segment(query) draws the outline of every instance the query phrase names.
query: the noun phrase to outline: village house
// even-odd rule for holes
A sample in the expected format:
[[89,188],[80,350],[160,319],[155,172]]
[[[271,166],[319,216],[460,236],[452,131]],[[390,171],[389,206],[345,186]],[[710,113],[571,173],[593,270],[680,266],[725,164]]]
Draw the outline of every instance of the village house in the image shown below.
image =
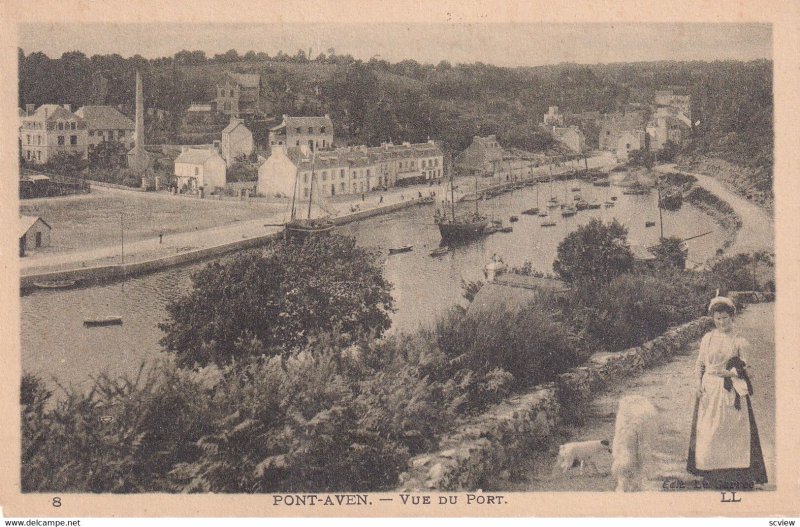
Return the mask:
[[668,141],[670,141],[679,146],[683,144],[688,135],[690,128],[686,123],[679,119],[674,117],[656,117],[648,123],[646,130],[650,138],[650,146],[651,150],[661,150]]
[[33,105],[26,105],[26,116],[21,118],[21,124],[19,132],[21,151],[23,158],[27,161],[38,164],[46,163],[57,152],[77,153],[86,159],[88,150],[88,133],[86,121],[71,111],[70,105],[44,104],[33,112]]
[[253,134],[245,125],[242,119],[233,118],[228,125],[222,132],[221,141],[221,154],[229,168],[237,158],[244,156],[250,156],[254,149],[254,145]]
[[618,146],[620,137],[623,132],[632,130],[643,129],[645,125],[645,117],[643,112],[639,111],[607,114],[601,119],[598,143],[601,150],[616,151]]
[[615,150],[616,156],[619,161],[624,161],[629,159],[630,153],[635,150],[639,150],[645,146],[645,136],[646,132],[643,130],[630,130],[624,132],[619,136],[616,149]]
[[88,151],[92,150],[99,144],[105,141],[115,141],[121,143],[128,150],[134,147],[134,122],[115,108],[110,106],[83,106],[74,113],[85,120],[88,132]]
[[673,88],[669,89],[659,90],[655,92],[654,102],[657,107],[663,107],[674,108],[686,117],[691,123],[691,96],[686,94],[685,93],[685,88]]
[[584,134],[577,126],[563,127],[558,127],[554,126],[552,129],[552,133],[555,139],[567,147],[574,152],[580,154],[585,152],[586,148],[586,143]]
[[191,191],[203,188],[207,192],[220,188],[224,188],[226,184],[226,164],[213,145],[206,148],[197,148],[183,147],[181,153],[174,162],[174,171],[179,189]]
[[433,141],[418,144],[404,143],[398,146],[387,142],[378,147],[355,146],[328,150],[312,151],[308,143],[288,148],[284,145],[274,145],[272,154],[259,169],[257,191],[264,195],[292,196],[296,192],[297,199],[309,198],[312,194],[326,196],[363,193],[409,183],[441,179],[443,175],[443,152]]
[[560,113],[558,106],[549,106],[548,112],[544,114],[543,119],[543,124],[546,126],[564,126],[564,115]]
[[260,74],[244,74],[227,72],[222,82],[216,85],[216,112],[234,117],[257,114],[262,85]]
[[334,137],[333,130],[333,123],[327,113],[322,117],[317,116],[295,117],[284,115],[281,124],[270,129],[268,141],[271,148],[277,146],[298,147],[304,145],[308,146],[311,150],[328,149],[333,148]]
[[463,151],[456,156],[454,160],[454,165],[461,175],[494,175],[500,171],[502,163],[504,151],[497,141],[496,136],[493,134],[486,137],[474,136],[471,144]]
[[25,256],[26,252],[51,245],[50,244],[50,236],[51,226],[38,216],[21,216],[20,219],[18,232],[19,238],[19,256]]
[[209,124],[213,122],[214,118],[214,105],[210,103],[191,103],[186,112],[185,119],[186,124],[188,125]]

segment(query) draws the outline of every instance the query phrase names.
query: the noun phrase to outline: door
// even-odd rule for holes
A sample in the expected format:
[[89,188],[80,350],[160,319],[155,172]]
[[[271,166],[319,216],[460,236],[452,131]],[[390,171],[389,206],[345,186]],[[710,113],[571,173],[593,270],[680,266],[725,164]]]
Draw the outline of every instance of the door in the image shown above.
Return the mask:
[[35,246],[36,248],[40,248],[42,244],[42,233],[40,232],[36,232],[35,235]]
[[26,240],[26,235],[24,235],[19,238],[19,256],[21,257],[25,256]]
[[335,184],[331,184],[331,195],[336,195]]

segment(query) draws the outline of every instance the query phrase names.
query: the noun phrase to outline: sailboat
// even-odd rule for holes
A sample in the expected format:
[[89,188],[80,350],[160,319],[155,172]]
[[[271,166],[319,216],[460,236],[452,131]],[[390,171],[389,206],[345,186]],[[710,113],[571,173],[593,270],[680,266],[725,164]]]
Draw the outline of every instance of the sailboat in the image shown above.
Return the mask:
[[312,151],[311,168],[311,177],[307,208],[307,214],[305,218],[298,216],[297,200],[299,173],[296,176],[291,208],[290,219],[285,224],[284,235],[286,239],[290,239],[303,240],[316,235],[326,235],[330,233],[335,225],[329,218],[330,212],[320,203],[317,204],[329,215],[318,218],[311,218],[312,202],[314,195],[314,186],[316,177],[315,170],[315,165],[316,153]]
[[[434,220],[439,228],[442,242],[446,244],[456,243],[470,240],[478,238],[486,234],[489,223],[488,219],[480,214],[478,208],[478,200],[475,201],[475,212],[461,217],[456,217],[455,211],[453,170],[451,161],[450,189],[451,197],[450,201],[451,209],[451,213],[449,217],[446,213],[441,213],[437,210],[435,214]],[[478,196],[478,187],[476,178],[475,183],[475,195]]]

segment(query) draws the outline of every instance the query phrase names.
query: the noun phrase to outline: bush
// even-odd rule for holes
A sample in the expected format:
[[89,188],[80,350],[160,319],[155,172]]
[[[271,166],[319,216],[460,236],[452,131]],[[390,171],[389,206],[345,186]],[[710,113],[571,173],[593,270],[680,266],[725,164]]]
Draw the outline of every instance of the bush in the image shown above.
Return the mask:
[[393,310],[389,283],[385,280],[375,254],[356,246],[355,239],[336,235],[311,239],[304,243],[280,240],[275,242],[266,249],[240,254],[229,261],[211,263],[192,277],[193,287],[190,292],[166,305],[169,319],[159,327],[166,333],[161,342],[167,350],[176,353],[180,365],[225,364],[247,356],[289,351],[305,345],[313,334],[336,329],[342,336],[344,345],[354,342],[362,335],[371,333],[379,337],[390,325],[389,313]]
[[161,362],[135,379],[99,379],[88,394],[74,392],[48,409],[49,396],[37,379],[26,375],[21,395],[23,431],[22,483],[24,491],[123,492],[306,492],[386,490],[394,488],[412,453],[438,447],[438,435],[453,423],[453,414],[448,412],[448,385],[427,380],[413,357],[422,358],[425,353],[406,356],[399,350],[408,343],[403,339],[373,344],[357,352],[335,345],[333,337],[323,336],[290,356],[251,357],[232,367],[183,370],[171,362]]
[[609,350],[621,350],[638,345],[664,332],[668,327],[684,323],[704,314],[708,300],[713,296],[713,290],[706,275],[663,268],[653,275],[628,273],[615,278],[594,296],[577,300],[571,315],[576,320],[580,319],[584,323],[588,338]]
[[543,303],[533,302],[518,309],[503,307],[471,313],[456,308],[438,321],[435,332],[437,346],[444,355],[445,363],[439,365],[439,375],[459,381],[464,393],[464,403],[468,410],[479,409],[506,396],[512,390],[520,390],[553,379],[555,375],[579,363],[582,356],[577,336]]
[[610,281],[615,277],[627,272],[632,268],[634,259],[626,241],[627,229],[615,219],[607,225],[596,219],[592,219],[589,223],[580,227],[568,235],[558,246],[556,259],[553,264],[553,269],[559,278],[573,286],[591,291]]

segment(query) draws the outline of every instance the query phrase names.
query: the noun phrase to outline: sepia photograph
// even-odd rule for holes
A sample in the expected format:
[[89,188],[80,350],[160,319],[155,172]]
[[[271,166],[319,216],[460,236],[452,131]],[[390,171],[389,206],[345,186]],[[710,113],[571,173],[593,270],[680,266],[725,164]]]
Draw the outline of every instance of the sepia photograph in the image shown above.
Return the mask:
[[776,395],[796,400],[797,388],[776,389],[780,359],[776,349],[775,26],[766,22],[505,22],[486,24],[439,19],[429,22],[309,21],[277,22],[20,20],[14,24],[16,57],[17,133],[6,133],[2,150],[17,167],[2,201],[18,212],[5,248],[15,270],[19,370],[3,379],[18,392],[16,492],[57,509],[77,495],[259,495],[273,509],[318,510],[323,505],[364,507],[387,506],[398,516],[413,514],[411,504],[482,505],[481,514],[498,514],[530,494],[606,493],[611,496],[754,500],[798,486],[778,477]]

